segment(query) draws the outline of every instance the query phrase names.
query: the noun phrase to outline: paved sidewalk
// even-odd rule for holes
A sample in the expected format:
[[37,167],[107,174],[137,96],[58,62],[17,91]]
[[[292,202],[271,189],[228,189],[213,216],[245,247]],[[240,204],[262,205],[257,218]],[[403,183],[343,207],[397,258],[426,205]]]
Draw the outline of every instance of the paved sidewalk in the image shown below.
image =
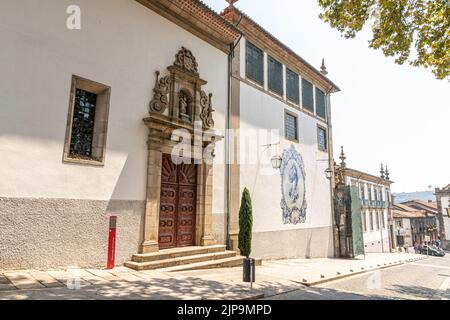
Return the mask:
[[403,253],[394,253],[390,254],[367,254],[365,260],[347,259],[297,259],[264,261],[262,267],[257,267],[256,282],[251,290],[249,284],[242,282],[242,267],[178,272],[144,271],[139,272],[123,267],[118,267],[112,270],[78,269],[39,271],[10,271],[0,272],[0,299],[37,299],[41,300],[52,299],[131,299],[135,300],[144,299],[192,299],[196,300],[207,299],[225,299],[229,300],[252,299],[271,296],[300,289],[323,282],[368,271],[414,261],[426,258],[425,256]]

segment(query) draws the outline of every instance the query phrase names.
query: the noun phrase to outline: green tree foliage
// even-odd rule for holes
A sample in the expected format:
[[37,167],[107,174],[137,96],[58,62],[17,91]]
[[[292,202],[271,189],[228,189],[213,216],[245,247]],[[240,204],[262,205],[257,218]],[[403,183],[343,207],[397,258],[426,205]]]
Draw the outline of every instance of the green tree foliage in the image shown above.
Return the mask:
[[252,206],[251,197],[248,189],[245,188],[242,195],[240,211],[239,212],[239,236],[238,238],[240,253],[248,259],[251,253],[252,229],[253,221],[252,210]]
[[394,57],[396,63],[401,64],[407,61],[412,65],[430,68],[438,79],[450,78],[450,0],[317,0],[324,11],[320,14],[320,18],[342,33],[347,38],[354,38],[357,33],[362,30],[366,23],[372,23],[373,38],[370,42],[370,48],[381,49],[385,55]]

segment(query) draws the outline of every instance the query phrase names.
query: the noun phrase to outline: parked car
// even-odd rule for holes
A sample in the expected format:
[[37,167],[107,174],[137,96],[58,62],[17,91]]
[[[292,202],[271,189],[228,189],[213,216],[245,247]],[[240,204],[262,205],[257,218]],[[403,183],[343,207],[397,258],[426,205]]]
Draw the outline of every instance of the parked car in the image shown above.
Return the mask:
[[427,254],[433,256],[437,256],[441,257],[445,256],[445,252],[440,248],[439,248],[435,246],[423,245],[418,247],[418,252],[421,254]]

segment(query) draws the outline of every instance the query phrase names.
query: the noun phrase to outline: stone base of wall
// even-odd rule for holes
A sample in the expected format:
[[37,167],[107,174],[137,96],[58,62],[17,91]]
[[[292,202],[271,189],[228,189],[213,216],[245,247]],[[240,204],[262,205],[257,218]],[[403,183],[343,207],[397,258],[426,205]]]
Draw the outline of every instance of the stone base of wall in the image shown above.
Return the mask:
[[333,237],[332,226],[328,227],[290,230],[279,231],[261,232],[253,233],[252,244],[252,256],[257,258],[268,259],[306,258],[316,258],[333,257]]
[[87,267],[105,267],[107,259],[108,236],[109,228],[109,215],[117,215],[116,264],[120,265],[137,252],[142,241],[145,201],[128,201],[124,200],[104,201],[60,199],[38,199],[0,198],[0,270],[66,268],[70,266]]
[[226,217],[224,213],[213,213],[212,216],[212,230],[215,241],[216,240],[217,244],[226,244],[226,228],[225,230],[226,222]]

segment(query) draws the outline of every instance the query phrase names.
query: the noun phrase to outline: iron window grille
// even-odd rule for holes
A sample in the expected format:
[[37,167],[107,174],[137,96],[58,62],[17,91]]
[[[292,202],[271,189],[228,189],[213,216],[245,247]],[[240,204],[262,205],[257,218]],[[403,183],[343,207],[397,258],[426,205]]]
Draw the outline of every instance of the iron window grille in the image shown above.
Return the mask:
[[318,146],[319,150],[323,151],[327,151],[327,131],[325,128],[319,127],[318,128],[318,133],[317,131],[318,137]]
[[70,150],[69,155],[72,157],[77,157],[91,159],[92,157],[92,148],[94,131],[97,95],[80,89],[76,89],[72,124],[72,128],[70,144]]
[[294,115],[286,112],[285,115],[285,135],[286,139],[293,141],[298,141],[298,120],[297,116]]

